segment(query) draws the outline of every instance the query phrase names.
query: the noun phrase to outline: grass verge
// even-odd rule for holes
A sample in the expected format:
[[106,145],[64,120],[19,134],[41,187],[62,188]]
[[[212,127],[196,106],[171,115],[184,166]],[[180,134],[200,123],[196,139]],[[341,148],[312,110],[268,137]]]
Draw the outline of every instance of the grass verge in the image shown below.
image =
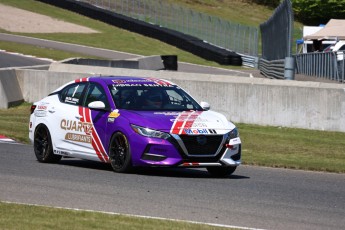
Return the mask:
[[85,230],[96,230],[119,229],[124,230],[133,229],[162,230],[166,229],[173,230],[195,230],[199,229],[204,230],[218,230],[225,229],[229,230],[229,228],[220,227],[177,221],[161,220],[120,215],[95,212],[70,210],[65,209],[26,205],[12,204],[0,202],[0,229],[16,229],[29,230],[33,229],[37,230],[44,229],[66,230],[64,229]]
[[[345,155],[344,151],[345,147],[345,133],[288,128],[263,126],[244,124],[238,124],[240,135],[242,142],[242,159],[244,164],[253,165],[298,169],[341,173],[345,173]],[[28,130],[30,103],[23,103],[22,105],[5,110],[0,110],[0,134],[10,137],[20,142],[29,143]]]
[[97,57],[89,56],[82,54],[71,52],[62,51],[49,48],[35,46],[23,44],[16,43],[14,42],[0,41],[0,47],[2,50],[6,50],[8,52],[18,52],[22,54],[29,55],[31,55],[43,58],[47,58],[55,60],[63,60],[72,57],[94,58],[98,58]]

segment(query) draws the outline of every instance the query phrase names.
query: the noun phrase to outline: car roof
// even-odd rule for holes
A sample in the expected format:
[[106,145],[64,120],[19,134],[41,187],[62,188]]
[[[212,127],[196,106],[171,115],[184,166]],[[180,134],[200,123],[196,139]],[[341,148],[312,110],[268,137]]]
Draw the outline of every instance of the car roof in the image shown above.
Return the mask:
[[131,84],[140,84],[159,85],[163,86],[165,85],[170,86],[175,84],[169,81],[162,79],[155,78],[151,77],[143,77],[123,76],[94,76],[96,77],[91,77],[87,80],[94,82],[102,82],[106,84],[107,85],[112,85]]

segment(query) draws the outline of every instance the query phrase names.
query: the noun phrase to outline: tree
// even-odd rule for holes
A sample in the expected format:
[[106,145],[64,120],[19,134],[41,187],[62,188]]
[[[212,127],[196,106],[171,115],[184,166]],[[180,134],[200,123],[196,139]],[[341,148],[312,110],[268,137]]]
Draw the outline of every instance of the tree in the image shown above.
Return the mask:
[[316,25],[323,24],[327,23],[330,19],[345,19],[345,1],[335,0],[292,0],[295,18],[305,24],[310,25]]

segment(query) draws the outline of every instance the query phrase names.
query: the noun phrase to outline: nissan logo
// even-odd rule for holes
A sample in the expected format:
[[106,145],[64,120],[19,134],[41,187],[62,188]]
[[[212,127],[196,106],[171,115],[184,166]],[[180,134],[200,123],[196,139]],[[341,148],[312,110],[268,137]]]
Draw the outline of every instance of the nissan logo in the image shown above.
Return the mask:
[[198,143],[198,144],[203,145],[207,144],[207,140],[206,136],[197,136],[196,139]]

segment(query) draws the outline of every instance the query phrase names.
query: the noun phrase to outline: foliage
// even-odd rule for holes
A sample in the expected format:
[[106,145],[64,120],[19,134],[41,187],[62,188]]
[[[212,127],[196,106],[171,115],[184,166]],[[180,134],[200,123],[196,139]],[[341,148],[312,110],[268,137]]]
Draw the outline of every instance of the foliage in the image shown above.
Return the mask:
[[276,7],[280,4],[281,0],[249,0],[252,2],[258,4],[272,7]]
[[323,23],[327,23],[331,19],[341,19],[345,18],[345,1],[333,0],[293,0],[293,6],[296,19],[297,19],[306,24],[311,25],[318,25]]
[[[325,24],[331,19],[345,19],[345,1],[335,0],[291,0],[293,6],[294,14],[295,18],[299,21],[305,24],[310,25],[314,25],[316,26],[320,24]],[[274,7],[278,6],[282,0],[248,0],[248,2],[254,3],[267,6]]]

